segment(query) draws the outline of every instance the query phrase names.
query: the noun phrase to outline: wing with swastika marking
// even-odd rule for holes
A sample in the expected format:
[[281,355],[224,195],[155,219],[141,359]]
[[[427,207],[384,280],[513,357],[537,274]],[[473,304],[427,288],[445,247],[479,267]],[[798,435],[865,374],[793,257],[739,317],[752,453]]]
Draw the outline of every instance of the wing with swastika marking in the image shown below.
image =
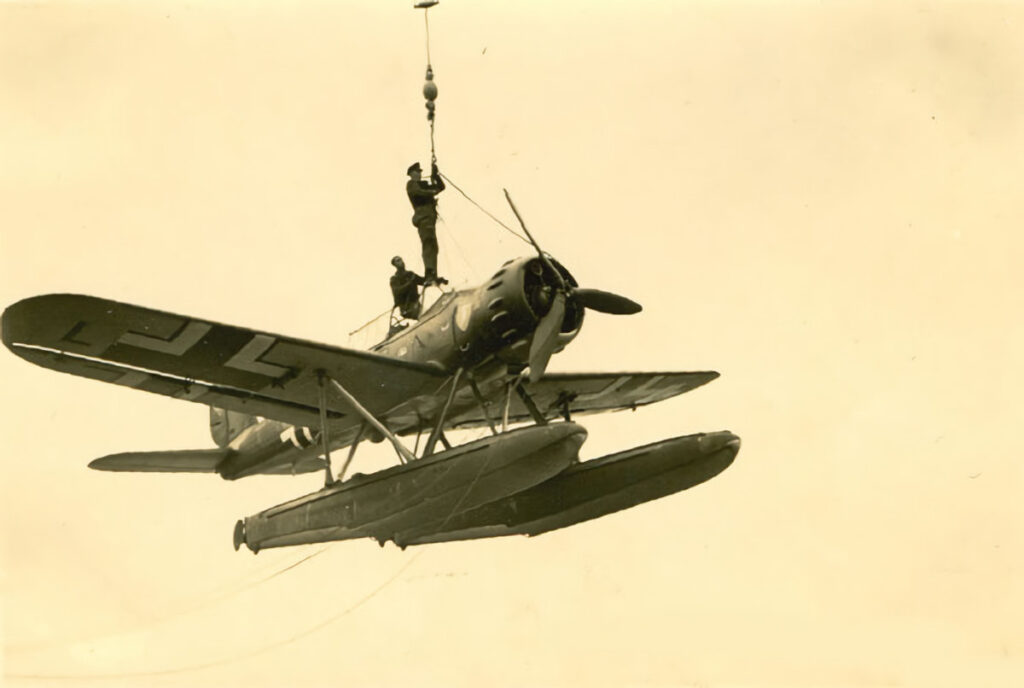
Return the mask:
[[[319,370],[343,384],[375,417],[387,419],[392,410],[407,418],[411,401],[428,410],[445,400],[438,393],[448,374],[429,365],[406,362],[366,352],[336,347],[177,315],[88,296],[55,294],[28,298],[9,307],[2,315],[2,342],[16,354],[33,363],[62,372],[302,426],[319,427]],[[333,394],[328,395],[327,411],[332,433],[360,426],[361,416],[343,399]]]

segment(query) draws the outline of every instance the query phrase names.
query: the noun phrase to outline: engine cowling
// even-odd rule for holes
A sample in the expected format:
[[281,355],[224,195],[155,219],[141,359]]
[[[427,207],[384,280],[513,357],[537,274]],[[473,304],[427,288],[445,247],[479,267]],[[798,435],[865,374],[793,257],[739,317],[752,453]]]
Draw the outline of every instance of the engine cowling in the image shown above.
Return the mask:
[[[487,282],[473,289],[445,294],[421,315],[418,321],[372,348],[373,352],[405,360],[432,364],[449,371],[459,368],[473,368],[491,358],[513,368],[528,364],[530,343],[540,320],[550,311],[559,280],[538,257],[525,257],[506,262]],[[584,307],[572,301],[567,305],[558,336],[557,348],[561,349],[578,334],[583,321]],[[576,282],[568,271],[553,260],[553,265],[568,284],[575,286]]]
[[[472,298],[457,304],[453,320],[455,341],[463,365],[474,365],[492,356],[512,366],[527,365],[530,342],[540,320],[551,310],[557,281],[539,258],[518,258],[506,263],[484,284],[476,290]],[[585,310],[572,302],[567,308],[559,332],[559,350],[579,334]],[[575,281],[566,269],[556,262],[551,261],[564,280],[575,287]]]

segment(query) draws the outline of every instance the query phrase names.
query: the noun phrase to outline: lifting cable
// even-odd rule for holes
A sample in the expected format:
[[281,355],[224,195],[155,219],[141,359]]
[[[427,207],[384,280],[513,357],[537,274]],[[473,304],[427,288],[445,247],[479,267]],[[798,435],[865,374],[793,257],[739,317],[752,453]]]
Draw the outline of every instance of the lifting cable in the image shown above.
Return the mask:
[[[426,101],[427,117],[430,128],[431,166],[435,166],[437,162],[435,140],[435,118],[436,110],[435,101],[438,94],[438,90],[433,78],[430,50],[430,38],[428,12],[430,8],[438,4],[439,0],[422,0],[413,7],[424,11],[425,33],[425,43],[427,63],[424,86],[422,92]],[[440,174],[443,179],[449,183],[474,205],[502,227],[526,243],[532,243],[520,234],[506,225],[481,206],[447,176]]]
[[431,166],[436,165],[437,160],[436,156],[434,131],[435,113],[435,102],[438,92],[437,87],[433,80],[433,73],[430,54],[430,41],[428,13],[430,8],[438,4],[439,0],[425,0],[416,4],[413,8],[424,9],[425,35],[427,64],[424,84],[422,92],[426,101],[427,117],[430,127],[431,159]]

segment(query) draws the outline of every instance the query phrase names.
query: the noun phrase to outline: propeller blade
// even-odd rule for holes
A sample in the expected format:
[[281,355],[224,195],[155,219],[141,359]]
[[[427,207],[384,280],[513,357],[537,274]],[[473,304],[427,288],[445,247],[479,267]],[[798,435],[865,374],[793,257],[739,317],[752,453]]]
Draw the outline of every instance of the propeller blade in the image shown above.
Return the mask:
[[595,289],[578,288],[573,291],[573,297],[580,304],[589,309],[604,313],[623,315],[635,314],[642,310],[642,306],[628,298],[613,293]]
[[507,189],[503,189],[507,200],[521,227],[536,250],[540,258],[545,264],[558,281],[561,288],[565,290],[568,286],[560,273],[554,266],[549,258],[541,248],[539,244],[534,238],[526,226]]
[[530,382],[536,382],[544,373],[551,356],[557,344],[557,340],[565,312],[565,295],[559,290],[555,295],[554,300],[549,311],[540,321],[534,333],[529,355],[529,363],[530,371],[529,378]]

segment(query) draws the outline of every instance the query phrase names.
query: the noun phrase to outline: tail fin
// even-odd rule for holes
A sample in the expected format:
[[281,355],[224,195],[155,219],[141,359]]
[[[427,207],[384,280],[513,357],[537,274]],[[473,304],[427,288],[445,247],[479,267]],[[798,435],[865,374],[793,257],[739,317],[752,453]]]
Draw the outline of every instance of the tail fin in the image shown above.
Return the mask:
[[212,437],[218,447],[224,448],[241,433],[244,429],[257,422],[257,417],[210,406],[210,429]]

